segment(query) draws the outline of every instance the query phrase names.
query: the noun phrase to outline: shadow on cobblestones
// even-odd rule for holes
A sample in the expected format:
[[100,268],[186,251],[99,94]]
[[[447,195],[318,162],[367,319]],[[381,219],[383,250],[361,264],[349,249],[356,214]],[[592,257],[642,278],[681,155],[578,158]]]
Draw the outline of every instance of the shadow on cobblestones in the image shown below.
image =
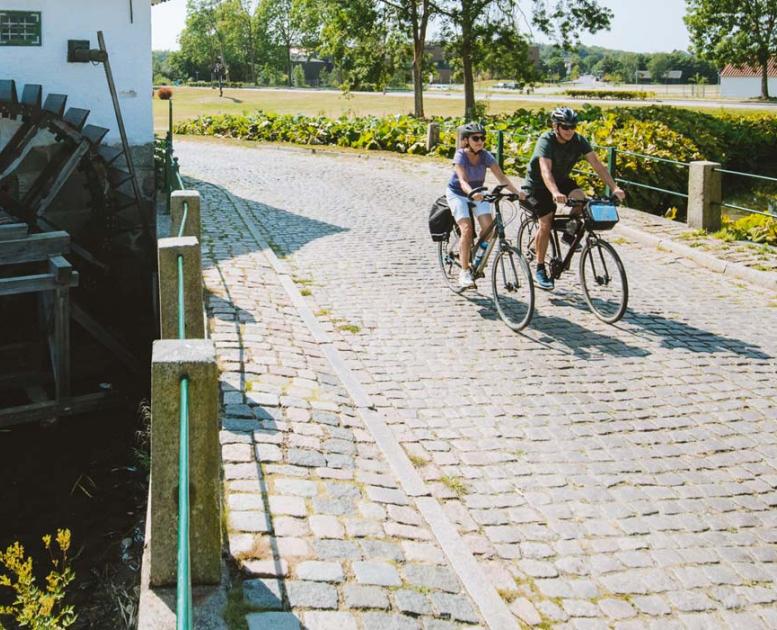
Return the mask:
[[[530,328],[517,334],[533,340],[547,347],[558,350],[557,343],[569,350],[572,355],[586,360],[603,355],[618,357],[645,357],[651,354],[648,350],[627,344],[620,340],[591,330],[561,317],[541,315],[535,312]],[[483,319],[499,321],[491,299],[478,295],[467,295],[466,299],[479,307],[478,313]],[[564,300],[553,300],[557,302],[578,307],[575,303]]]
[[[277,256],[284,257],[291,255],[311,242],[324,237],[348,231],[347,228],[305,217],[284,209],[264,204],[251,199],[233,195],[235,200],[243,203],[252,213],[262,218],[259,226],[265,239]],[[236,235],[225,233],[220,235],[221,246],[213,253],[219,261],[231,258],[240,251],[240,246],[234,243]],[[187,183],[193,188],[199,190],[210,187],[227,194],[227,189],[216,184],[194,178],[187,177]],[[232,241],[230,248],[223,248],[227,241]]]
[[721,353],[730,352],[740,356],[752,359],[769,360],[773,358],[759,347],[748,342],[710,332],[696,327],[681,321],[668,319],[660,315],[636,313],[628,311],[623,321],[629,326],[618,326],[623,330],[640,336],[647,335],[660,339],[661,347],[671,349],[683,349],[696,353]]
[[[655,313],[641,313],[629,308],[626,312],[622,323],[616,324],[613,328],[644,338],[659,338],[661,348],[672,349],[682,349],[697,353],[724,353],[729,352],[752,359],[769,360],[773,357],[754,344],[701,329],[682,321],[670,319]],[[551,303],[556,306],[570,307],[585,312],[590,312],[584,301],[564,296],[551,298]],[[645,350],[644,354],[625,354],[616,356],[646,356],[651,353]],[[532,327],[540,328],[536,323],[538,318],[534,318]]]

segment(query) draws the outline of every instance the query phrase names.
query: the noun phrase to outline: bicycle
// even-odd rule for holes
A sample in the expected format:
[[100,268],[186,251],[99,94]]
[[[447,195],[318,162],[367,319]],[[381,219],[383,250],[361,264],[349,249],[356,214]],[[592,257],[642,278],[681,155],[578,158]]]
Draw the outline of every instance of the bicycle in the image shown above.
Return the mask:
[[[582,248],[578,270],[585,300],[592,312],[602,321],[612,324],[620,320],[627,309],[628,297],[628,281],[623,263],[612,245],[602,238],[596,231],[611,229],[618,221],[616,197],[604,198],[568,199],[567,207],[583,207],[582,215],[568,214],[554,217],[548,249],[549,257],[548,274],[557,281],[564,271],[569,270],[573,256],[585,237],[585,244]],[[537,218],[531,210],[522,205],[523,214],[518,233],[518,246],[524,258],[531,263],[536,257],[534,242],[537,228]],[[560,233],[565,233],[573,239],[566,254],[562,256]]]
[[[506,325],[516,332],[526,327],[532,319],[534,304],[534,286],[529,266],[519,250],[507,240],[500,204],[503,199],[516,200],[518,195],[501,193],[505,185],[498,185],[489,194],[486,187],[480,187],[471,191],[468,197],[471,201],[474,194],[484,193],[483,199],[494,204],[495,212],[494,222],[487,232],[479,235],[471,249],[470,260],[474,280],[485,277],[485,269],[492,251],[498,242],[498,249],[491,272],[491,283],[494,302],[499,315]],[[463,290],[458,284],[458,277],[460,269],[459,254],[460,228],[456,223],[446,239],[438,242],[438,256],[439,264],[448,286],[455,293],[460,294]],[[482,242],[488,242],[488,248],[476,267],[474,260]],[[471,203],[469,209],[474,232],[475,223]]]

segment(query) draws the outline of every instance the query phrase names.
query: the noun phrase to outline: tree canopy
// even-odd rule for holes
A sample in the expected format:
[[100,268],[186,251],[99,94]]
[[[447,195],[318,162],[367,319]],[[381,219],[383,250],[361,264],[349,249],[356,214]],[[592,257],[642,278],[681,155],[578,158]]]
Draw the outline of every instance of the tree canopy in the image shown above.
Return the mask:
[[777,57],[777,0],[686,0],[687,10],[685,21],[690,33],[693,47],[698,54],[722,66],[728,64],[745,65],[760,69],[761,73],[761,98],[769,98],[767,66],[771,58]]

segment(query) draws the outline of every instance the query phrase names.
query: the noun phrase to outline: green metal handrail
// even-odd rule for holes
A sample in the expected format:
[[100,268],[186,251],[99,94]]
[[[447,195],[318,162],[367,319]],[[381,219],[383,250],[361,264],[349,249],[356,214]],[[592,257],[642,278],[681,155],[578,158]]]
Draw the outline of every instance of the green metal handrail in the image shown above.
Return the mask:
[[188,406],[189,382],[187,377],[183,377],[180,382],[180,411],[179,488],[178,497],[179,509],[177,567],[177,601],[176,612],[177,630],[192,630],[192,602],[190,568],[189,521],[189,421]]
[[625,150],[617,149],[617,147],[612,147],[609,146],[605,147],[599,147],[597,148],[611,149],[620,154],[647,159],[654,161],[672,164],[674,165],[688,168],[691,165],[688,163],[661,157],[638,153]]
[[719,168],[715,168],[714,171],[726,174],[741,176],[764,180],[765,181],[777,182],[777,178],[756,174],[735,171]]
[[756,214],[768,217],[777,219],[777,214],[762,211],[737,205],[724,203],[720,203],[720,207],[721,207],[739,210],[747,213]]
[[[183,377],[180,382],[179,457],[178,530],[177,569],[177,592],[176,615],[177,630],[192,630],[192,604],[190,556],[189,451],[189,377]],[[179,254],[177,258],[178,284],[178,339],[186,339],[183,256]],[[168,202],[174,186],[178,189],[184,189],[179,170],[178,158],[173,158],[171,165],[172,176],[169,181]],[[183,237],[188,217],[188,202],[184,201],[181,221],[178,231],[178,238]],[[169,135],[169,155],[172,156],[172,130]],[[170,109],[170,119],[172,122],[172,103]]]
[[628,180],[621,178],[615,177],[614,179],[616,182],[647,189],[667,194],[679,196],[687,199],[689,195],[686,193],[679,192],[652,186]]

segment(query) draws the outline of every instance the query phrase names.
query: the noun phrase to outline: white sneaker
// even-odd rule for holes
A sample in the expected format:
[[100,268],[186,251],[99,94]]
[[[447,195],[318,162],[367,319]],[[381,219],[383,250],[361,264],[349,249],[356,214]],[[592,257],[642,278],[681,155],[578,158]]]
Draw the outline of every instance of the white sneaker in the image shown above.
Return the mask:
[[466,289],[474,287],[475,283],[472,276],[471,269],[461,270],[459,277],[459,285],[460,289]]

